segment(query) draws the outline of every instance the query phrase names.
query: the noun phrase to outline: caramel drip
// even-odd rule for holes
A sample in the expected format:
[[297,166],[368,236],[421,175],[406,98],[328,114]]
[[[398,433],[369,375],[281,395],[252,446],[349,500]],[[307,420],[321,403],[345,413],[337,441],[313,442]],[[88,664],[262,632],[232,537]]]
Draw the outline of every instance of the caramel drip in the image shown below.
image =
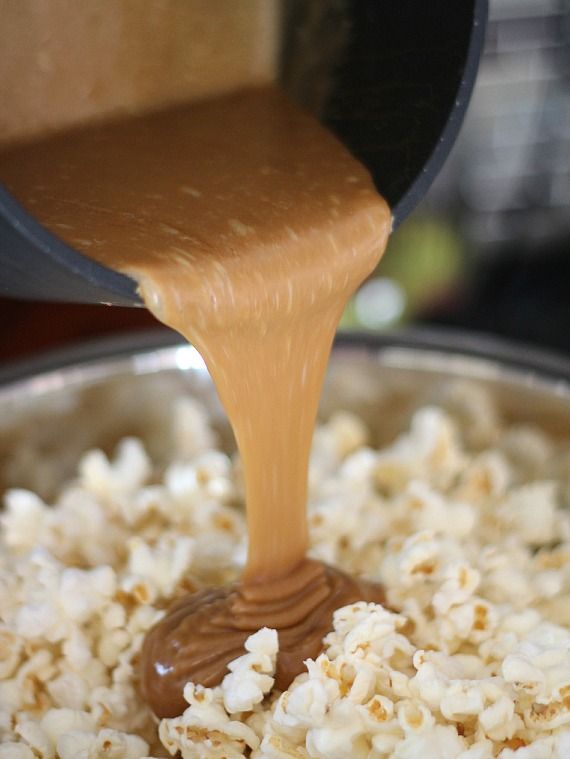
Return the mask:
[[43,223],[88,256],[137,278],[145,303],[158,318],[184,335],[202,353],[234,430],[245,473],[249,548],[242,584],[235,589],[208,591],[185,600],[151,633],[144,651],[142,669],[146,698],[161,715],[183,708],[182,687],[186,681],[219,682],[228,661],[241,653],[246,636],[264,625],[278,628],[280,639],[278,685],[283,688],[300,669],[303,660],[319,651],[321,637],[330,627],[332,609],[356,599],[380,597],[378,589],[367,589],[339,573],[305,561],[308,539],[306,515],[308,462],[319,397],[333,338],[347,299],[380,261],[390,227],[390,213],[365,170],[329,132],[272,88],[250,91],[126,122],[97,127],[11,150],[0,157],[0,177]]
[[278,689],[284,690],[303,669],[304,660],[316,657],[322,649],[324,636],[331,629],[333,612],[338,608],[362,600],[383,603],[384,595],[380,586],[354,579],[336,569],[311,560],[304,560],[293,572],[277,582],[254,584],[244,583],[232,588],[209,589],[188,596],[172,607],[167,614],[147,635],[143,650],[142,688],[144,696],[157,716],[170,717],[180,714],[186,705],[182,695],[184,685],[191,680],[211,687],[219,684],[227,672],[227,663],[243,654],[245,639],[265,625],[278,630],[279,646],[275,684]]

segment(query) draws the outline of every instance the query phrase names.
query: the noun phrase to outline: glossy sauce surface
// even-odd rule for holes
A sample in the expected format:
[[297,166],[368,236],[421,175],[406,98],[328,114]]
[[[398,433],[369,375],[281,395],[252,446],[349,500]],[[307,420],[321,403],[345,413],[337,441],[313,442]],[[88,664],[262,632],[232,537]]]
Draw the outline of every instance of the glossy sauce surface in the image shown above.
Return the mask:
[[266,87],[111,126],[99,127],[10,150],[0,157],[0,177],[39,220],[79,250],[105,264],[135,277],[147,307],[162,321],[182,333],[202,353],[232,425],[244,466],[249,542],[247,561],[239,588],[208,591],[180,603],[149,635],[143,651],[142,685],[154,712],[166,717],[182,711],[181,688],[191,678],[208,685],[220,681],[227,662],[239,655],[247,635],[265,625],[279,630],[278,686],[285,687],[299,670],[304,657],[316,655],[335,608],[357,600],[381,600],[381,589],[356,582],[337,571],[306,559],[308,544],[306,513],[308,460],[320,392],[335,331],[348,297],[374,269],[384,249],[391,224],[390,213],[365,170],[333,136],[274,89]]

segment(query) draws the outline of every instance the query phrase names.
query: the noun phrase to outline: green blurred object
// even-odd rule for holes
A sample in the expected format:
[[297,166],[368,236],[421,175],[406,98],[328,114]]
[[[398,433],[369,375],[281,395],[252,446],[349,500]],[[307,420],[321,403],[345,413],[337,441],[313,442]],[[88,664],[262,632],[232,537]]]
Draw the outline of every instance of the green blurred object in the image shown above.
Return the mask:
[[433,216],[417,214],[402,225],[391,237],[385,255],[374,273],[349,302],[340,325],[345,329],[386,329],[405,323],[416,318],[432,304],[454,292],[462,283],[466,267],[466,250],[463,241],[452,226],[443,220]]

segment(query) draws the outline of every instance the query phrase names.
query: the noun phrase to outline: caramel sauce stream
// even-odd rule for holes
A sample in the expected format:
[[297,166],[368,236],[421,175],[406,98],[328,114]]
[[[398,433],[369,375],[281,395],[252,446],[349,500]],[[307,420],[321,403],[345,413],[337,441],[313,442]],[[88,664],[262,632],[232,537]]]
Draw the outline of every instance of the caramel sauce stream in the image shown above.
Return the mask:
[[0,178],[41,222],[83,253],[138,280],[145,304],[162,321],[182,333],[203,355],[233,428],[245,471],[249,549],[241,584],[237,588],[206,591],[179,603],[150,634],[143,650],[142,687],[156,714],[169,717],[183,710],[182,685],[191,678],[208,685],[221,681],[227,662],[241,654],[246,636],[264,625],[278,628],[280,645],[277,679],[279,687],[286,687],[307,657],[317,654],[335,608],[360,599],[381,601],[381,591],[305,558],[308,546],[306,512],[308,459],[321,388],[335,331],[348,297],[374,269],[384,249],[391,224],[390,210],[376,191],[367,172],[333,136],[273,88],[253,90],[117,124],[95,127],[6,151],[0,158]]

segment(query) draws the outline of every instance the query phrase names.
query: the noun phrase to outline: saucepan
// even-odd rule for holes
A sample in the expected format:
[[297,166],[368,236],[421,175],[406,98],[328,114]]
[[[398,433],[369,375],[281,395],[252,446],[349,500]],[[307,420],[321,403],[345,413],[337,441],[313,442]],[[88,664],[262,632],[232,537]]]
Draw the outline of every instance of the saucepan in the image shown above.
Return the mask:
[[[369,169],[381,194],[387,199],[393,211],[394,227],[401,223],[426,192],[453,145],[470,98],[483,45],[488,0],[433,0],[424,3],[417,0],[349,0],[295,0],[283,4],[282,29],[281,84],[294,100],[316,113]],[[0,183],[0,293],[14,297],[71,302],[84,302],[142,306],[134,281],[83,256],[39,224]]]

